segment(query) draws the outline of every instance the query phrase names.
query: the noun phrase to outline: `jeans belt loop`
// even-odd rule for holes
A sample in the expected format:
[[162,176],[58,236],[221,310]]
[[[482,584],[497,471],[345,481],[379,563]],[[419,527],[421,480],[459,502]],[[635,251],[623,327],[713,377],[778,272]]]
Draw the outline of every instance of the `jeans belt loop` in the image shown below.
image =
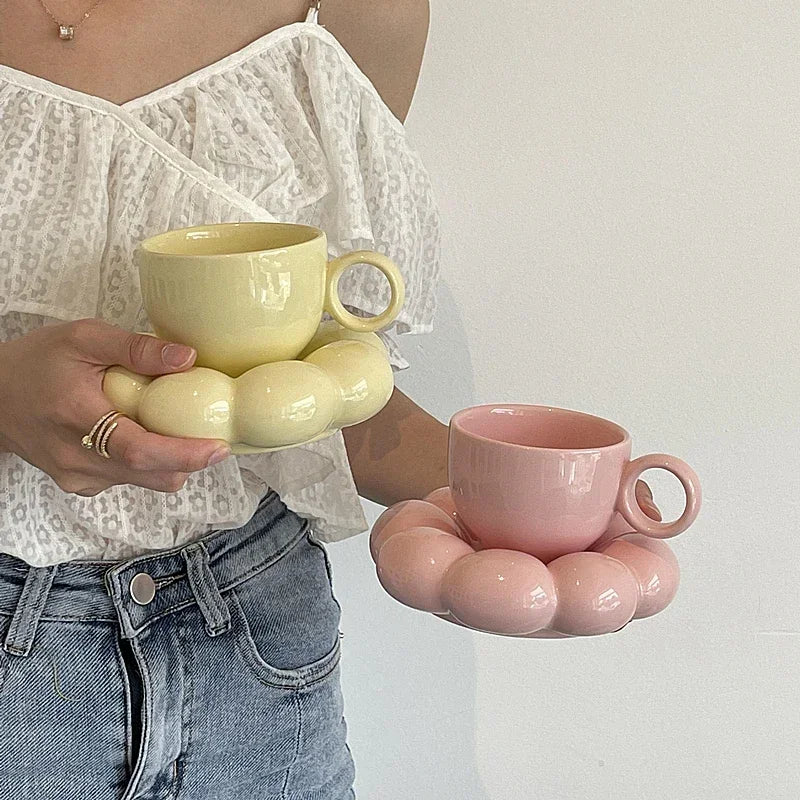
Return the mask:
[[14,656],[27,657],[31,653],[39,622],[43,613],[57,569],[57,565],[45,567],[30,567],[27,574],[3,647],[6,652]]
[[228,607],[222,597],[209,565],[209,555],[202,541],[182,549],[181,553],[186,563],[188,580],[202,614],[206,622],[206,632],[213,637],[229,631],[231,624],[231,619]]

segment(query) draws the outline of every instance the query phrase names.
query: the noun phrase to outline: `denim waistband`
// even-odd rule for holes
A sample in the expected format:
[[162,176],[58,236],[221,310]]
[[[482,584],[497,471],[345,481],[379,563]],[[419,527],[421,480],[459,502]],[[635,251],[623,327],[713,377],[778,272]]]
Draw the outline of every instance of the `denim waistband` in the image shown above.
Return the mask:
[[[0,614],[12,618],[3,646],[8,653],[22,656],[30,653],[38,622],[118,623],[123,638],[134,638],[158,619],[196,602],[204,615],[208,634],[214,636],[231,627],[227,606],[221,599],[221,594],[269,566],[284,554],[306,533],[309,523],[286,506],[274,490],[270,490],[261,500],[252,518],[240,528],[212,531],[201,539],[178,547],[121,561],[72,561],[48,567],[31,567],[15,557],[0,554]],[[150,577],[144,579],[156,592],[144,603],[133,598],[132,579],[143,574]]]

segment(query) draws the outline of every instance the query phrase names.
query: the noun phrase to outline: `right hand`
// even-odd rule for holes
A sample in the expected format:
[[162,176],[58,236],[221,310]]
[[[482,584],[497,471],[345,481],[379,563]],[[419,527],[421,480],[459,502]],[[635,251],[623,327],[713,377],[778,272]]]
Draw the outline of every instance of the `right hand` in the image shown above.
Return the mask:
[[173,343],[148,335],[129,332],[99,319],[88,318],[62,324],[43,326],[20,338],[0,343],[0,449],[12,452],[50,475],[63,491],[91,497],[116,484],[132,484],[163,492],[175,492],[182,488],[190,472],[206,468],[209,457],[221,446],[228,446],[224,440],[165,436],[150,432],[126,416],[116,416],[117,425],[106,442],[110,460],[82,446],[81,439],[105,413],[114,408],[101,389],[106,368],[118,364],[138,374],[153,376],[184,371],[194,363],[196,352],[189,348],[180,367],[163,361],[164,347]]

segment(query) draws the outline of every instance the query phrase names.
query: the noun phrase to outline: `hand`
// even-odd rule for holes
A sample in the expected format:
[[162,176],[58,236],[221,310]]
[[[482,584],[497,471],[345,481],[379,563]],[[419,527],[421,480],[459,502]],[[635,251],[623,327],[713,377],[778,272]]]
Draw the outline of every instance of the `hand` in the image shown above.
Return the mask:
[[[149,432],[128,417],[117,416],[118,425],[106,442],[110,460],[82,446],[81,437],[88,433],[99,418],[114,408],[101,389],[106,368],[118,364],[136,373],[153,376],[184,371],[192,365],[196,357],[195,350],[148,335],[128,332],[103,320],[90,318],[39,328],[18,339],[0,343],[0,449],[12,452],[50,475],[63,491],[91,497],[116,484],[132,484],[163,492],[176,492],[184,485],[189,473],[206,468],[210,457],[220,446],[230,447],[222,440],[164,436]],[[165,362],[164,358],[177,354],[180,366]]]

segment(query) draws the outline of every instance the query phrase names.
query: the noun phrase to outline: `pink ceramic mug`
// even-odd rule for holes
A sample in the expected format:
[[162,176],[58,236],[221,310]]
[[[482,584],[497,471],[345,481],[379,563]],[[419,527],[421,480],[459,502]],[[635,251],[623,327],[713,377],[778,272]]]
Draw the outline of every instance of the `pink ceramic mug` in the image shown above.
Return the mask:
[[[449,424],[449,482],[457,515],[478,549],[505,548],[526,552],[547,563],[561,555],[585,550],[605,532],[617,510],[635,531],[656,538],[670,538],[686,530],[698,516],[702,491],[696,474],[683,460],[664,454],[645,455],[631,461],[631,438],[627,431],[609,420],[572,410],[525,404],[492,404],[466,408],[454,414]],[[675,522],[658,522],[643,514],[634,495],[637,479],[645,470],[656,467],[671,471],[680,481],[686,493],[686,508]]]

